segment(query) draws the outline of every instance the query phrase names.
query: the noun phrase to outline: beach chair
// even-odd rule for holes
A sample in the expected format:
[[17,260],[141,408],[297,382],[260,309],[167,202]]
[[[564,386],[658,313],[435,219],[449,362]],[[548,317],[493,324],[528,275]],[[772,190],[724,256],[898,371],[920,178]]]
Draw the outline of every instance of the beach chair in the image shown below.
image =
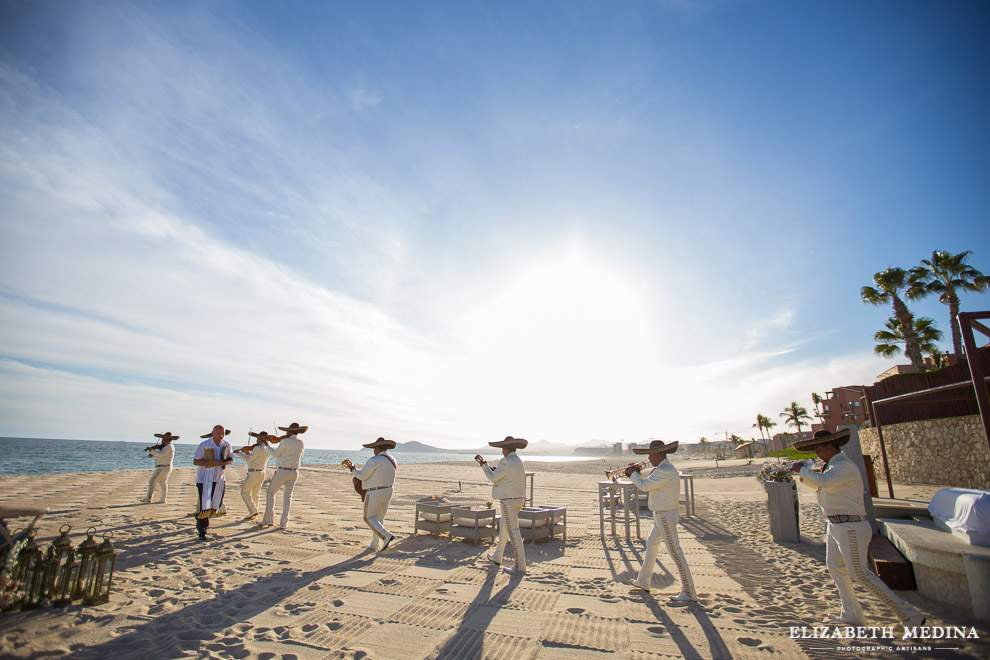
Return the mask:
[[528,539],[535,543],[537,541],[549,539],[550,535],[550,527],[551,511],[536,507],[525,507],[518,513],[518,518],[520,533],[524,541]]
[[499,519],[494,509],[473,510],[467,507],[455,507],[451,508],[452,523],[450,529],[451,538],[457,537],[470,538],[474,541],[474,545],[477,545],[479,540],[493,538],[498,535],[499,525]]
[[438,537],[443,533],[450,533],[451,521],[451,505],[439,503],[435,501],[417,502],[416,507],[416,518],[414,524],[414,534],[417,534],[420,528]]
[[548,505],[540,505],[539,508],[549,511],[551,515],[549,523],[550,538],[553,539],[558,531],[561,535],[562,539],[566,544],[566,528],[567,512],[566,507],[562,506]]
[[[49,511],[49,507],[22,507],[0,506],[0,567],[6,565],[8,557],[17,544],[26,539],[30,530],[34,529],[39,520]],[[13,533],[6,520],[19,517],[31,517],[34,519],[24,528]]]

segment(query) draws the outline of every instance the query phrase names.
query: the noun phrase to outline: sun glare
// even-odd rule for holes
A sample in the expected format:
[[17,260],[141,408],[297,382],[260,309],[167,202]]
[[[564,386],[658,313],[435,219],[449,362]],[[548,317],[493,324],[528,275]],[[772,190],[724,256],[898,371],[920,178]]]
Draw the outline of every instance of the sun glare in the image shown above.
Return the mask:
[[477,411],[494,422],[518,424],[559,440],[579,440],[606,433],[611,437],[620,432],[624,421],[647,413],[642,408],[649,393],[655,358],[654,333],[650,326],[649,305],[637,283],[619,269],[587,258],[575,250],[557,260],[539,262],[505,283],[501,289],[466,315],[461,335],[470,352],[464,381],[472,383],[475,405],[482,409]]

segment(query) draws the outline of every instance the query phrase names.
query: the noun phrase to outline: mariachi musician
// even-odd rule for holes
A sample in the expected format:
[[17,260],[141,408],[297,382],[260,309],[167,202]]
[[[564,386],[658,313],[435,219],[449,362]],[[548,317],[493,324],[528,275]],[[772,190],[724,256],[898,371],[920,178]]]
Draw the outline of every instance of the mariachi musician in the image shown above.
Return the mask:
[[153,434],[162,441],[155,445],[146,447],[150,457],[155,458],[155,468],[149,480],[147,496],[139,502],[150,503],[156,485],[160,486],[162,494],[159,503],[165,503],[168,491],[168,479],[172,470],[175,449],[170,442],[180,437],[171,434],[171,431],[160,434]]
[[507,436],[503,441],[489,442],[490,446],[502,449],[503,459],[492,468],[480,454],[475,457],[487,479],[493,483],[493,498],[499,500],[502,514],[502,521],[499,527],[499,539],[495,552],[486,554],[486,559],[501,566],[507,542],[511,544],[514,553],[515,567],[502,567],[505,572],[522,576],[526,570],[525,550],[519,527],[518,515],[525,502],[525,469],[521,459],[515,450],[527,448],[528,440]]
[[287,529],[289,518],[294,488],[297,481],[302,457],[304,453],[304,443],[299,436],[308,430],[308,426],[303,426],[295,421],[287,427],[277,427],[287,435],[280,438],[270,438],[269,442],[280,442],[279,448],[270,454],[276,459],[276,471],[269,484],[266,496],[266,510],[262,520],[259,524],[263,526],[270,526],[274,524],[274,506],[275,498],[279,490],[284,488],[282,512],[279,527],[283,529]]
[[863,479],[858,467],[841,449],[851,438],[851,430],[847,428],[834,433],[824,430],[816,431],[812,439],[795,442],[791,447],[800,452],[814,451],[824,463],[823,471],[817,472],[803,462],[791,463],[789,470],[798,475],[801,482],[815,489],[820,508],[827,521],[825,565],[836,586],[841,600],[841,609],[838,615],[828,614],[826,623],[854,626],[865,626],[864,614],[854,589],[854,582],[889,609],[900,621],[905,640],[909,639],[925,621],[925,616],[912,605],[898,596],[868,568],[867,556],[873,530],[866,515]]
[[653,469],[645,479],[640,473],[643,468],[643,463],[627,466],[625,473],[639,490],[648,493],[648,505],[653,515],[654,526],[646,542],[643,564],[637,577],[630,580],[631,585],[649,593],[652,588],[652,577],[661,540],[663,540],[677,570],[682,588],[678,595],[671,596],[670,600],[682,602],[692,602],[698,599],[692,576],[680,544],[676,527],[679,518],[678,503],[680,480],[678,470],[667,460],[667,455],[677,451],[679,442],[665,443],[661,440],[653,440],[646,449],[634,448],[633,453],[646,454]]
[[234,451],[234,454],[244,460],[248,465],[247,473],[240,490],[241,496],[246,506],[248,513],[244,520],[250,520],[258,515],[257,501],[267,474],[266,469],[268,460],[272,453],[268,442],[279,442],[282,438],[269,435],[265,430],[259,433],[249,432],[249,436],[256,438],[257,442]]
[[364,520],[374,534],[367,548],[372,551],[378,550],[379,540],[383,543],[381,551],[385,551],[395,536],[384,527],[384,521],[392,497],[397,465],[395,459],[386,452],[396,447],[397,442],[380,437],[374,442],[361,446],[375,450],[373,455],[361,469],[356,469],[352,464],[348,466],[355,478],[361,482],[361,487],[364,491]]

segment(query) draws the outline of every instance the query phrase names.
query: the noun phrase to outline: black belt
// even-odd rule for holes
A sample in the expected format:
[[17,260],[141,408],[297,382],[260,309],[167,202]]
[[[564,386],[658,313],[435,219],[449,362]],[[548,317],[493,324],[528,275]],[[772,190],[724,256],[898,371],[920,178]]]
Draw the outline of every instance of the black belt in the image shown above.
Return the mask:
[[865,516],[859,515],[834,515],[830,516],[827,516],[829,522],[836,523],[859,522],[866,520]]
[[382,486],[380,487],[373,487],[368,489],[367,488],[365,492],[375,491],[381,489],[392,488],[392,486]]
[[276,468],[279,470],[290,470],[295,471],[299,469],[300,468],[282,467],[280,466]]
[[256,469],[250,468],[249,467],[248,472],[253,472],[262,471],[266,470],[264,468]]

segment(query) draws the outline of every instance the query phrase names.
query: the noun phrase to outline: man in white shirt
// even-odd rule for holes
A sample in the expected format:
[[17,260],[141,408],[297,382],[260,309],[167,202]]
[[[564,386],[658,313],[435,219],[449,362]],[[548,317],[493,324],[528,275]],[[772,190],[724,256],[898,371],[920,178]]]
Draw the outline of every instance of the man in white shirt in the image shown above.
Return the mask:
[[873,531],[867,519],[864,501],[864,483],[858,466],[840,450],[850,439],[851,433],[848,428],[834,433],[823,430],[817,431],[812,439],[794,443],[793,448],[799,451],[814,451],[825,464],[821,472],[817,472],[803,462],[796,462],[790,466],[791,472],[798,474],[801,482],[817,489],[817,499],[822,512],[828,520],[826,539],[826,566],[838,589],[842,605],[839,615],[827,615],[828,623],[854,626],[865,626],[863,611],[856,597],[853,586],[854,581],[873,595],[893,612],[903,626],[906,640],[911,629],[923,625],[926,618],[912,606],[892,592],[867,566],[867,554]]
[[268,460],[272,453],[267,443],[271,437],[267,432],[263,431],[259,433],[250,432],[249,436],[257,438],[257,443],[233,452],[248,464],[247,474],[239,491],[247,508],[248,514],[244,520],[249,520],[258,515],[257,501],[267,474],[266,468]]
[[303,441],[298,436],[308,430],[308,426],[302,426],[294,422],[287,427],[278,427],[287,434],[281,438],[271,438],[270,442],[280,445],[271,454],[276,460],[276,470],[268,488],[266,500],[266,511],[260,525],[269,526],[274,525],[274,501],[279,489],[284,488],[283,507],[279,527],[283,529],[287,528],[288,524],[293,492],[304,451]]
[[475,457],[487,478],[493,483],[493,498],[499,500],[502,514],[498,544],[495,551],[486,555],[489,560],[497,564],[501,564],[507,541],[511,543],[515,557],[515,568],[503,567],[507,573],[521,575],[525,573],[526,567],[525,552],[519,526],[518,515],[525,501],[525,467],[515,451],[527,447],[529,441],[508,436],[503,441],[489,442],[490,446],[502,449],[503,459],[493,468],[479,455]]
[[648,506],[653,514],[654,525],[646,542],[644,561],[637,578],[631,580],[629,584],[649,592],[652,588],[652,577],[660,544],[662,538],[678,572],[681,584],[681,592],[670,599],[675,601],[690,602],[698,600],[691,573],[680,545],[676,526],[679,519],[678,500],[680,488],[680,479],[678,470],[666,460],[668,454],[676,452],[679,442],[665,443],[661,440],[653,440],[648,448],[632,450],[637,454],[646,454],[653,469],[647,478],[642,477],[640,464],[626,467],[626,474],[640,491],[648,492]]
[[168,479],[172,470],[175,450],[171,443],[180,436],[173,436],[169,431],[162,434],[153,434],[162,440],[160,444],[148,448],[149,456],[155,458],[155,468],[149,480],[147,496],[139,502],[150,503],[155,487],[160,486],[162,494],[159,503],[166,503],[168,491]]
[[222,425],[216,425],[208,437],[197,448],[193,462],[199,468],[197,474],[197,487],[198,493],[196,522],[200,540],[205,540],[210,517],[217,515],[222,506],[225,486],[225,467],[233,461],[231,447],[225,439],[226,431]]
[[365,491],[364,504],[364,520],[374,534],[367,548],[372,551],[377,550],[379,541],[383,543],[381,550],[385,551],[394,537],[383,525],[393,493],[396,470],[396,461],[386,451],[396,447],[396,442],[379,437],[375,442],[362,445],[363,447],[374,449],[374,454],[361,469],[350,468],[356,479],[360,480]]

